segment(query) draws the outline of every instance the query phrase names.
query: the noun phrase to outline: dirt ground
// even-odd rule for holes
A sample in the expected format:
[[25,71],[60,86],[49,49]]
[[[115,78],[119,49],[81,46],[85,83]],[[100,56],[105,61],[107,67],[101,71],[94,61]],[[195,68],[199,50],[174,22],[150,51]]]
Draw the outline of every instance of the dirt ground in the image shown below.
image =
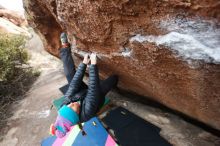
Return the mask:
[[[41,140],[49,135],[49,127],[51,123],[55,121],[56,115],[56,110],[53,108],[51,111],[50,109],[53,99],[60,97],[62,94],[58,89],[66,83],[66,79],[65,78],[62,70],[62,66],[60,62],[42,53],[37,57],[36,53],[34,56],[36,59],[31,61],[36,63],[36,60],[39,64],[35,65],[43,70],[40,76],[26,95],[24,99],[12,105],[11,109],[14,113],[12,117],[9,118],[7,124],[4,129],[1,129],[1,133],[4,139],[0,142],[0,146],[36,146],[40,145]],[[119,94],[116,92],[111,92],[107,95],[115,105],[122,106],[127,109],[146,120],[154,124],[162,129],[160,134],[172,144],[178,146],[220,146],[220,138],[202,129],[187,122],[181,118],[175,115],[154,107],[152,107],[143,103],[132,100],[132,98],[128,98]],[[38,36],[34,36],[30,41],[29,47],[32,47],[37,44],[38,49],[42,49],[36,41],[39,41],[37,37]],[[47,56],[47,59],[43,58]]]
[[8,127],[4,130],[6,134],[2,142],[0,142],[0,145],[11,146],[35,146],[40,145],[41,138],[48,136],[49,132],[49,127],[52,122],[54,122],[56,115],[56,111],[54,110],[50,111],[50,107],[53,99],[59,97],[61,94],[58,89],[60,87],[65,83],[65,79],[61,72],[57,71],[51,71],[39,77],[38,81],[34,84],[32,89],[30,90],[25,99],[16,104],[13,105],[12,110],[14,111],[14,115],[9,119],[7,125]]

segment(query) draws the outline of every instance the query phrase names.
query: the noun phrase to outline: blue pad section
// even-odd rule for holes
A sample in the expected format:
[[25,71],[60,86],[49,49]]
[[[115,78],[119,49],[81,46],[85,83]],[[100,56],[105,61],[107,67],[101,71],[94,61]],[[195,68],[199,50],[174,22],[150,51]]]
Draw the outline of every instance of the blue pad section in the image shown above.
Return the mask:
[[86,125],[83,126],[85,133],[86,131],[86,135],[84,137],[80,132],[78,135],[76,138],[76,139],[72,145],[73,146],[105,146],[105,145],[108,135],[107,131],[105,129],[100,122],[95,116],[94,118],[93,118],[84,124]]
[[[82,132],[79,132],[74,141],[72,145],[73,146],[105,146],[105,144],[109,134],[108,134],[106,130],[98,119],[99,118],[95,117],[86,122],[85,123],[83,126],[83,128],[86,133],[83,137]],[[56,139],[56,136],[51,136],[45,139],[41,142],[41,146],[52,146]]]
[[56,140],[56,136],[51,136],[47,138],[46,138],[41,142],[41,146],[52,146],[55,140]]

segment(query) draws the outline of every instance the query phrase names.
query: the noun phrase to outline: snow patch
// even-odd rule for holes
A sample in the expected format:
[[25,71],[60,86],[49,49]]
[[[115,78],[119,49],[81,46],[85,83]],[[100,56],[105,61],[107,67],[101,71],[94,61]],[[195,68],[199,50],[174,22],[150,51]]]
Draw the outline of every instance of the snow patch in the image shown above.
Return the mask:
[[130,43],[136,41],[142,43],[147,42],[154,43],[157,45],[163,45],[173,50],[179,56],[190,62],[189,60],[203,60],[206,62],[219,64],[220,62],[220,29],[214,22],[206,21],[200,21],[202,20],[196,21],[183,21],[177,20],[173,21],[169,20],[170,21],[164,21],[160,23],[160,27],[170,31],[170,32],[164,35],[155,36],[153,35],[145,35],[145,36],[138,34],[130,39]]

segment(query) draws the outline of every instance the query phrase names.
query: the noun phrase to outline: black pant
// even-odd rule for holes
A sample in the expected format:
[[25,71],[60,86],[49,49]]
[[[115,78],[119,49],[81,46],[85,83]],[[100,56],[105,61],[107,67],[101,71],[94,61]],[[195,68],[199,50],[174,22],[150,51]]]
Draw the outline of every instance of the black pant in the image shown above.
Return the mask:
[[[64,71],[66,78],[68,82],[69,83],[70,83],[76,71],[73,58],[72,59],[71,50],[70,48],[62,48],[60,51],[60,56],[63,63]],[[100,92],[102,97],[105,97],[108,92],[113,88],[117,86],[118,78],[116,75],[111,75],[113,76],[109,76],[107,79],[100,81]],[[101,98],[100,104],[98,105],[103,105],[105,100],[105,98]],[[80,85],[84,88],[85,87],[85,83],[83,82],[81,83],[84,85]]]
[[101,97],[104,97],[102,98],[101,98],[99,109],[104,105],[105,99],[106,94],[113,88],[117,86],[118,78],[118,76],[114,75],[112,75],[107,78],[108,79],[102,80],[100,82]]

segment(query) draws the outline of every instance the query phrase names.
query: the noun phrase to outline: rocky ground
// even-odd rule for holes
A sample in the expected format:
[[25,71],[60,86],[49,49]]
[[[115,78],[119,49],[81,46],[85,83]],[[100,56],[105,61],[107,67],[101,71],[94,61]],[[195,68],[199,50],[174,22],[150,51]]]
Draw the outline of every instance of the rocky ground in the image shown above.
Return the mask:
[[[9,146],[35,146],[40,145],[40,141],[45,137],[48,136],[49,125],[55,120],[56,114],[55,109],[50,110],[51,104],[53,99],[60,97],[63,94],[57,89],[66,83],[66,80],[63,74],[61,62],[55,58],[51,57],[50,55],[43,51],[43,47],[39,38],[35,33],[32,38],[27,44],[27,48],[28,47],[32,55],[32,59],[31,64],[38,67],[42,72],[39,78],[33,85],[26,95],[24,99],[12,105],[11,109],[14,113],[12,117],[7,120],[7,124],[4,129],[1,129],[2,141],[0,141],[0,145]],[[181,118],[175,115],[161,109],[147,105],[136,100],[126,97],[128,96],[123,96],[118,93],[114,91],[108,94],[114,104],[117,105],[122,106],[146,120],[154,124],[162,129],[160,134],[172,144],[176,146],[216,146],[220,145],[220,138],[211,134],[206,131],[187,122]]]

